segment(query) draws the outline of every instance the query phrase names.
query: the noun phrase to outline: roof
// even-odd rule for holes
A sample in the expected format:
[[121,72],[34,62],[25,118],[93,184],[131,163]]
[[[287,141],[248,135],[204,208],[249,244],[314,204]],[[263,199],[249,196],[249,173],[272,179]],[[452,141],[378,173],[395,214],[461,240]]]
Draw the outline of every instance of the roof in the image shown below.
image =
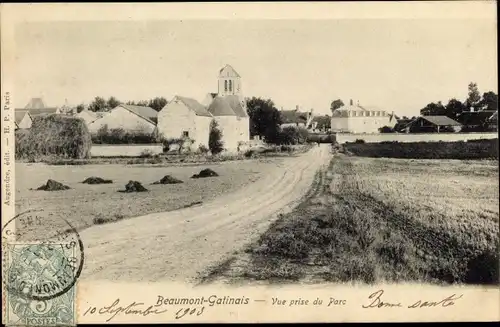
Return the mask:
[[306,112],[302,112],[295,110],[281,110],[280,113],[281,120],[282,124],[297,123],[306,123],[308,119],[308,114],[310,114]]
[[496,112],[492,111],[478,111],[476,112],[462,112],[458,117],[457,119],[461,124],[466,125],[481,125],[491,118],[491,116]]
[[28,110],[20,109],[16,109],[15,112],[15,123],[18,124],[22,121],[26,114],[30,115]]
[[156,124],[157,120],[158,112],[150,107],[144,106],[140,106],[124,104],[122,104],[117,107],[122,107],[151,122]]
[[208,112],[212,114],[214,116],[238,116],[234,110],[233,110],[231,105],[229,101],[228,101],[223,97],[217,96],[213,101],[208,108]]
[[32,98],[29,103],[25,106],[25,109],[40,109],[45,108],[45,105],[42,99],[43,98]]
[[244,107],[240,98],[236,95],[228,95],[223,98],[228,102],[228,103],[236,115],[240,117],[248,117],[247,113]]
[[366,111],[366,109],[358,105],[345,105],[335,110],[335,111],[339,110],[337,111]]
[[184,103],[187,107],[193,111],[194,111],[197,116],[205,116],[209,117],[213,116],[206,110],[208,109],[196,100],[195,99],[181,96],[175,96],[173,100],[177,99]]
[[[220,69],[219,73],[219,77],[231,76],[232,77],[241,77],[231,65],[227,64],[222,68]],[[223,75],[223,72],[227,72],[227,74],[225,75]]]
[[487,119],[492,122],[497,122],[498,118],[497,117],[498,115],[497,114],[498,113],[497,111]]
[[52,108],[17,108],[15,109],[16,111],[20,110],[24,110],[29,112],[32,117],[45,114],[53,114],[57,113],[58,108],[54,107],[50,107]]
[[439,126],[460,126],[462,125],[458,122],[446,116],[421,116],[420,118],[424,119],[433,124]]

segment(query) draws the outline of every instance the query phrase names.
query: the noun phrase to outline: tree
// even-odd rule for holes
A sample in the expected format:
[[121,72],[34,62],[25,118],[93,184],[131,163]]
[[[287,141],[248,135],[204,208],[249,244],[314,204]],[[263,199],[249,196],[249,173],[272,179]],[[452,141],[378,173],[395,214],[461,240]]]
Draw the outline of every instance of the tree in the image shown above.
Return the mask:
[[150,100],[148,106],[157,111],[158,111],[162,110],[164,106],[168,103],[167,99],[166,99],[162,97],[155,97],[155,98]]
[[456,119],[464,110],[465,112],[466,107],[462,102],[454,98],[452,98],[448,103],[445,108],[446,116],[452,119]]
[[484,110],[491,110],[493,111],[498,110],[498,95],[492,91],[490,91],[484,93],[480,102],[479,106]]
[[337,100],[332,101],[330,108],[332,112],[332,113],[336,110],[340,108],[345,105],[341,99],[337,99]]
[[95,99],[91,102],[89,106],[89,110],[92,111],[96,112],[99,111],[105,111],[107,108],[107,103],[105,99],[101,97],[95,97]]
[[247,108],[247,112],[249,116],[250,124],[250,135],[253,136],[257,135],[263,137],[267,143],[275,143],[279,142],[279,138],[281,121],[280,113],[276,108],[272,100],[253,97],[246,100]]
[[79,113],[84,110],[84,106],[83,104],[79,104],[79,106],[78,104],[76,108],[77,112],[78,113]]
[[108,109],[112,109],[116,107],[122,103],[114,97],[112,95],[107,101],[107,103],[106,104]]
[[213,119],[210,124],[209,140],[208,144],[210,150],[212,154],[217,154],[223,151],[224,149],[224,143],[222,140],[222,131],[218,128],[218,124],[216,120],[214,119]]
[[388,126],[384,126],[380,128],[379,127],[379,132],[382,133],[393,133],[395,132],[394,129]]
[[471,82],[468,86],[468,97],[465,103],[466,107],[470,112],[471,110],[477,111],[474,109],[479,109],[479,102],[481,101],[481,97],[476,83]]
[[420,110],[421,115],[424,116],[437,116],[446,115],[446,108],[442,105],[441,101],[436,102],[438,103],[430,103]]

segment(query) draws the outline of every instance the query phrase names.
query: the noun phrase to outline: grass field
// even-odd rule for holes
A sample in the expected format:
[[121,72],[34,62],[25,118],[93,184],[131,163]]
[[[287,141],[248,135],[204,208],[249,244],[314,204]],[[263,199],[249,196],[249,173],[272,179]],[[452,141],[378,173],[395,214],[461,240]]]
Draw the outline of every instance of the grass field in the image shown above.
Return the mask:
[[[51,166],[39,163],[30,164],[24,163],[16,163],[16,213],[32,210],[42,210],[30,213],[34,219],[17,221],[17,230],[22,232],[24,239],[44,238],[68,228],[62,217],[79,230],[99,222],[116,220],[158,212],[173,210],[212,199],[222,194],[231,192],[258,179],[265,173],[279,166],[280,158],[258,159],[250,161],[226,162],[215,164],[175,166],[137,165],[132,166],[115,164],[87,165]],[[53,179],[70,187],[72,189],[61,191],[37,191],[36,189],[49,179]],[[128,180],[137,180],[150,191],[141,193],[121,193],[117,190],[123,190]],[[166,175],[171,175],[185,182],[181,184],[165,185],[150,185]],[[113,180],[112,184],[89,185],[80,183],[85,179],[93,176]],[[193,179],[189,177],[209,167],[220,175],[217,177]]]
[[421,160],[405,159],[365,158],[335,154],[327,171],[320,173],[310,196],[292,212],[279,218],[263,236],[244,251],[229,260],[223,268],[219,267],[219,280],[225,282],[236,282],[250,279],[266,282],[341,282],[368,283],[391,282],[468,283],[478,284],[498,283],[499,224],[498,161]]

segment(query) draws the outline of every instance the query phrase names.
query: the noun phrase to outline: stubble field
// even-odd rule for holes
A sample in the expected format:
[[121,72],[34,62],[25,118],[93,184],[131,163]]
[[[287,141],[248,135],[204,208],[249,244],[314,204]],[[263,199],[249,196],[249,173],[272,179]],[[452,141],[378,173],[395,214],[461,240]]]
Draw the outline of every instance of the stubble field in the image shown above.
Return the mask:
[[[279,167],[282,158],[273,158],[248,161],[226,162],[208,165],[157,166],[153,165],[130,165],[110,164],[55,166],[39,164],[16,163],[16,213],[32,210],[28,215],[33,219],[17,219],[16,226],[22,239],[44,239],[68,228],[64,219],[79,231],[98,222],[110,222],[151,213],[168,211],[199,204],[212,199],[222,194],[229,193],[259,179],[263,174]],[[59,191],[41,191],[35,189],[46,183],[49,178],[67,185],[71,189]],[[148,192],[128,193],[120,193],[130,179],[141,182]],[[111,184],[88,185],[80,183],[85,179],[93,176],[113,180]],[[166,175],[170,175],[185,182],[180,184],[151,185]],[[191,176],[208,167],[220,175],[215,177],[192,179]]]
[[401,282],[455,283],[487,284],[498,283],[498,264],[499,242],[498,232],[499,212],[498,160],[478,161],[393,159],[385,158],[365,158],[335,154],[328,169],[318,174],[315,186],[310,196],[291,213],[283,216],[255,243],[229,260],[213,279],[224,283],[245,282],[250,279],[259,282],[323,282],[360,283]]

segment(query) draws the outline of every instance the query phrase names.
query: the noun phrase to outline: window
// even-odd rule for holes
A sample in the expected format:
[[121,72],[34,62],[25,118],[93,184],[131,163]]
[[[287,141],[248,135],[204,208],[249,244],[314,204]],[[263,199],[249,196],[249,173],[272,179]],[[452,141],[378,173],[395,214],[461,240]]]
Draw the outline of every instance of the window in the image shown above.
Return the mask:
[[232,89],[232,80],[229,80],[229,90],[231,93]]
[[228,82],[226,79],[224,82],[224,90],[227,91],[228,91]]
[[183,131],[183,137],[189,137],[189,132],[187,131]]

